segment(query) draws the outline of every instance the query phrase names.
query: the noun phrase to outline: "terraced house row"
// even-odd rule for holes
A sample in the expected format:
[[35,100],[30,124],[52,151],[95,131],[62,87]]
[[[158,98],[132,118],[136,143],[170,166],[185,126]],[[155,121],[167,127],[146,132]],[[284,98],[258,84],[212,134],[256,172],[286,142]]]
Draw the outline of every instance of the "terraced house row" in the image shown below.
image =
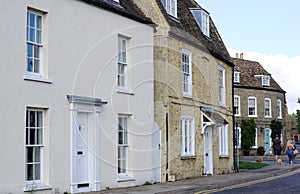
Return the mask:
[[[148,182],[161,182],[178,180],[210,174],[231,173],[234,165],[233,138],[234,125],[233,120],[233,78],[234,64],[209,13],[194,0],[55,0],[47,1],[25,0],[23,1],[3,1],[0,7],[1,59],[2,57],[0,90],[1,100],[1,135],[0,140],[1,160],[0,193],[21,193],[33,191],[38,194],[62,193],[66,192],[75,193],[138,185]],[[283,107],[285,102],[280,93],[278,98],[269,97],[273,105],[280,99]],[[272,107],[272,115],[276,115],[276,109]]]

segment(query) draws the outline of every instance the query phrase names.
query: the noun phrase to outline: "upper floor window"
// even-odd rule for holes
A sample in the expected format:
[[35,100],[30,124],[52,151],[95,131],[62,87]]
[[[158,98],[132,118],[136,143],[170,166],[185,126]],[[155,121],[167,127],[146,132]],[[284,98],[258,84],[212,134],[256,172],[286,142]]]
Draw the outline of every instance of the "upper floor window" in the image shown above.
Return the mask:
[[182,53],[182,77],[183,81],[182,82],[182,86],[183,94],[189,96],[193,95],[192,94],[192,65],[191,56],[191,52],[187,50],[183,50]]
[[282,109],[281,100],[278,99],[277,102],[277,116],[280,120],[282,117]]
[[234,71],[234,83],[240,83],[240,72],[236,71]]
[[170,14],[172,16],[177,18],[177,0],[161,0],[168,14]]
[[117,78],[118,86],[120,87],[124,87],[125,89],[127,82],[127,77],[126,73],[127,67],[127,42],[128,40],[126,38],[119,36],[118,41],[118,74]]
[[219,93],[219,101],[220,105],[225,106],[226,102],[226,98],[225,93],[226,95],[225,84],[225,69],[221,66],[219,66],[218,69],[218,74],[219,78],[218,76]]
[[26,33],[27,55],[27,73],[35,77],[43,77],[43,24],[43,15],[40,13],[34,11],[28,10],[27,13],[27,22]]
[[263,75],[262,78],[262,85],[265,86],[270,86],[270,76]]
[[234,116],[241,116],[240,111],[240,96],[234,95]]
[[191,8],[190,10],[192,13],[198,25],[202,31],[204,35],[206,35],[208,37],[210,36],[209,31],[209,14],[206,10],[199,8]]
[[270,118],[271,116],[271,99],[267,98],[265,98],[264,101],[264,113],[265,117],[266,117]]
[[256,108],[257,106],[256,97],[248,97],[248,116],[251,117],[256,117],[257,115],[257,108]]
[[181,119],[181,155],[184,156],[194,156],[195,154],[195,146],[194,135],[195,129],[194,122],[194,118],[189,116],[183,116]]

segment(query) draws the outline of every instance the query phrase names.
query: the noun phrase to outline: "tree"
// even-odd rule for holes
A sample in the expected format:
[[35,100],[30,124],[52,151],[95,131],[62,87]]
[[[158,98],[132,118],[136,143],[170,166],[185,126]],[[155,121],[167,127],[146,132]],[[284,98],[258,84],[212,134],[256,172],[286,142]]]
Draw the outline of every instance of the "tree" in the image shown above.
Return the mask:
[[248,120],[244,119],[242,120],[241,129],[241,147],[243,148],[244,152],[248,152],[249,154],[250,147],[254,145],[256,129],[256,124],[254,120],[252,119]]
[[279,140],[280,138],[282,127],[281,122],[279,121],[274,119],[274,120],[271,121],[270,127],[272,130],[271,138],[274,139],[277,134],[279,136]]

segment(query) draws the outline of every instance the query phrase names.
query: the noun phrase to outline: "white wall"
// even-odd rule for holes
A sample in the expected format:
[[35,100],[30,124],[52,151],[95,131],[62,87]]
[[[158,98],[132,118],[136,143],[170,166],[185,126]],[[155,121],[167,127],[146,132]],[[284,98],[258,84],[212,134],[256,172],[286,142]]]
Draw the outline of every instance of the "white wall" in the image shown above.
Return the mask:
[[[70,127],[70,105],[66,98],[67,94],[99,98],[109,103],[101,109],[100,118],[101,132],[100,137],[101,167],[100,171],[101,181],[101,189],[118,186],[117,177],[117,113],[132,113],[130,148],[132,152],[130,156],[130,165],[135,180],[134,184],[141,184],[152,178],[151,139],[151,133],[153,125],[153,28],[78,1],[62,0],[40,1],[31,0],[19,1],[1,1],[0,12],[0,35],[1,42],[0,51],[1,63],[0,68],[1,80],[0,84],[1,128],[0,144],[1,162],[0,170],[2,175],[7,176],[0,176],[0,193],[22,193],[25,186],[25,113],[28,106],[46,109],[45,148],[45,167],[44,172],[45,182],[55,188],[59,188],[60,193],[70,189],[71,140]],[[46,12],[46,26],[45,63],[47,67],[47,77],[53,83],[46,83],[24,80],[26,72],[26,16],[27,6]],[[116,92],[117,55],[117,43],[118,33],[130,37],[130,70],[131,76],[130,87],[134,95],[121,94]]]

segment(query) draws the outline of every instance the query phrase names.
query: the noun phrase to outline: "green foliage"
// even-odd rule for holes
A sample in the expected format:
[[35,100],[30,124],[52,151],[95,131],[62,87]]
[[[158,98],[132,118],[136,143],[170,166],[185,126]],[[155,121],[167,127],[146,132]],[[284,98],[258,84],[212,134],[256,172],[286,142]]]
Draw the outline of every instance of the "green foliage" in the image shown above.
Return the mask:
[[297,110],[296,115],[297,120],[297,124],[296,128],[299,133],[300,133],[300,110]]
[[254,120],[252,119],[248,120],[244,119],[242,120],[241,129],[241,147],[245,150],[249,150],[252,145],[254,144],[255,139],[256,124]]
[[152,183],[148,181],[147,181],[143,184],[144,186],[148,185],[152,185]]
[[268,164],[263,163],[247,162],[241,162],[243,161],[239,162],[239,168],[242,169],[257,169],[270,165]]
[[271,121],[270,127],[272,130],[271,138],[274,139],[276,135],[276,133],[279,137],[280,140],[281,131],[283,127],[282,126],[280,121],[274,119],[274,120]]

